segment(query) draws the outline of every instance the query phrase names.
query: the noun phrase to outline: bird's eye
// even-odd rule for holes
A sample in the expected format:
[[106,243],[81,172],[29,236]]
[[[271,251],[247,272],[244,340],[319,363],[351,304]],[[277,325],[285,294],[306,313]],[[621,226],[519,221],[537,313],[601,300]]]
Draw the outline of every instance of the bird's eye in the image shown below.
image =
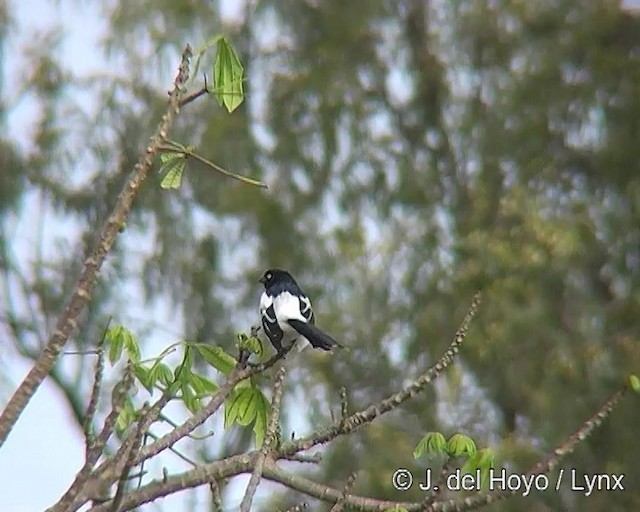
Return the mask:
[[271,273],[267,273],[266,275],[266,279],[269,280],[273,279],[272,278],[272,274]]

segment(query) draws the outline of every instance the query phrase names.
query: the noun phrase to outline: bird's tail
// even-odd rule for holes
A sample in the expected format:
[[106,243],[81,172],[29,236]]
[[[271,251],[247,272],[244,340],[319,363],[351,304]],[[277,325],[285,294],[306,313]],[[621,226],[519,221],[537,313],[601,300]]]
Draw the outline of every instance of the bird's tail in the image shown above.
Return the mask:
[[295,330],[309,341],[314,348],[320,348],[324,350],[330,350],[335,346],[343,348],[345,347],[327,334],[323,332],[312,324],[296,319],[289,319],[288,322]]

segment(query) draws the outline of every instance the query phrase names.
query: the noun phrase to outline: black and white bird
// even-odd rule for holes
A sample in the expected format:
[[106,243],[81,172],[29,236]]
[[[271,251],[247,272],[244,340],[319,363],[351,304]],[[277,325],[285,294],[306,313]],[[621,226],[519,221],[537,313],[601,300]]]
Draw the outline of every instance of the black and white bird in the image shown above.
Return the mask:
[[265,289],[260,299],[260,311],[262,327],[265,334],[278,352],[282,352],[284,347],[297,343],[297,349],[302,350],[309,343],[315,348],[330,350],[335,346],[342,347],[337,341],[314,325],[314,315],[310,299],[304,293],[290,273],[284,270],[274,268],[266,271],[259,281],[264,285]]

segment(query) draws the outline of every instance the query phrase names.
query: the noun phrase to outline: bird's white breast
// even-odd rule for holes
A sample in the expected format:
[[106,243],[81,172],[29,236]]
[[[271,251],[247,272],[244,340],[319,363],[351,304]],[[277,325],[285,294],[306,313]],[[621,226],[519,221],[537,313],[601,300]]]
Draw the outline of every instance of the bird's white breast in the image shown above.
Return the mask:
[[262,314],[272,305],[273,301],[272,297],[266,294],[268,293],[264,292],[263,292],[260,298],[260,303],[259,307],[260,309],[260,313]]
[[[288,292],[282,292],[275,297],[270,296],[265,292],[263,292],[260,299],[260,311],[262,315],[268,315],[266,312],[273,304],[273,309],[275,313],[275,319],[283,332],[283,344],[286,345],[297,339],[297,347],[299,352],[308,346],[309,342],[294,329],[288,322],[289,319],[296,319],[305,322],[307,321],[300,311],[300,302],[298,297]],[[309,299],[305,297],[309,309],[311,306]]]

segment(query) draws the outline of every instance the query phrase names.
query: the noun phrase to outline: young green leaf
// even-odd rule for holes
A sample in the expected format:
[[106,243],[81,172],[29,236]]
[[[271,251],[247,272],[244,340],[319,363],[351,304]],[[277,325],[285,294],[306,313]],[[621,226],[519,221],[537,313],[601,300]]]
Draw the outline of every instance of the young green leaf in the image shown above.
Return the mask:
[[490,469],[494,468],[495,456],[492,450],[488,448],[480,450],[473,456],[469,457],[461,469],[465,473],[473,473],[476,469],[480,469],[480,476],[481,480],[480,484],[482,488],[485,488],[488,478]]
[[123,340],[123,344],[129,358],[134,362],[140,361],[141,355],[140,347],[136,338],[129,330],[123,327],[121,333]]
[[239,398],[241,394],[240,392],[235,392],[225,403],[225,409],[224,428],[229,429],[233,424],[236,420],[239,410],[239,406],[241,402]]
[[261,390],[258,390],[258,397],[259,399],[257,403],[256,410],[255,421],[253,429],[255,436],[256,447],[261,447],[265,438],[270,407],[270,403],[264,395]]
[[170,386],[174,381],[174,377],[173,373],[169,367],[165,363],[159,362],[152,367],[151,371],[154,383],[159,382],[166,387]]
[[188,383],[183,383],[181,387],[182,394],[182,398],[185,405],[192,413],[198,412],[202,407],[202,406],[193,389]]
[[257,354],[258,356],[262,356],[263,350],[262,344],[259,339],[255,336],[248,336],[244,333],[237,333],[237,344],[238,348],[242,349],[247,350],[253,354]]
[[181,186],[181,182],[182,176],[184,172],[186,163],[184,159],[176,161],[166,164],[163,168],[167,167],[167,171],[165,175],[160,184],[161,188],[166,189],[177,189]]
[[439,432],[429,432],[418,442],[413,452],[414,459],[420,458],[425,452],[429,456],[438,454],[442,454],[446,450],[447,444],[445,437]]
[[193,54],[196,58],[191,75],[190,82],[192,82],[198,74],[199,69],[201,61],[206,51],[213,47],[217,44],[218,40],[222,38],[222,35],[219,34],[209,39],[193,50]]
[[637,393],[640,393],[640,378],[634,374],[632,374],[629,378],[630,385],[632,390]]
[[220,105],[225,107],[231,113],[242,103],[244,98],[243,87],[243,79],[244,69],[234,49],[224,37],[217,40],[217,52],[214,64],[214,94]]
[[155,382],[152,377],[151,370],[142,364],[136,363],[133,368],[134,374],[140,383],[151,393]]
[[106,342],[109,346],[109,361],[113,364],[120,359],[123,349],[124,340],[120,334],[122,329],[122,325],[114,325],[108,329],[105,338]]
[[203,343],[193,344],[200,354],[207,363],[225,375],[229,375],[237,364],[236,358],[226,353],[221,347],[213,346]]
[[124,400],[123,406],[119,413],[115,426],[115,430],[118,436],[121,437],[129,427],[136,418],[136,412],[133,403],[128,395]]
[[252,388],[246,388],[241,391],[240,396],[241,402],[238,408],[238,415],[236,419],[237,423],[242,426],[247,426],[253,422],[256,416],[257,408],[257,403],[259,398],[256,392],[260,392],[259,390]]
[[211,380],[204,376],[197,374],[191,374],[191,383],[198,396],[206,396],[211,395],[216,392],[220,388]]
[[180,152],[171,151],[169,152],[165,152],[160,154],[160,159],[163,165],[160,170],[162,171],[168,164],[173,163],[177,160],[184,158],[184,153]]
[[455,457],[466,455],[469,457],[473,457],[476,455],[477,449],[474,441],[467,436],[460,434],[455,434],[447,441],[447,450],[450,456]]
[[123,349],[126,350],[128,356],[132,361],[136,362],[140,360],[140,349],[136,337],[127,329],[123,326],[118,324],[109,328],[106,335],[106,340],[109,345],[109,359],[112,364],[119,360],[122,354]]

